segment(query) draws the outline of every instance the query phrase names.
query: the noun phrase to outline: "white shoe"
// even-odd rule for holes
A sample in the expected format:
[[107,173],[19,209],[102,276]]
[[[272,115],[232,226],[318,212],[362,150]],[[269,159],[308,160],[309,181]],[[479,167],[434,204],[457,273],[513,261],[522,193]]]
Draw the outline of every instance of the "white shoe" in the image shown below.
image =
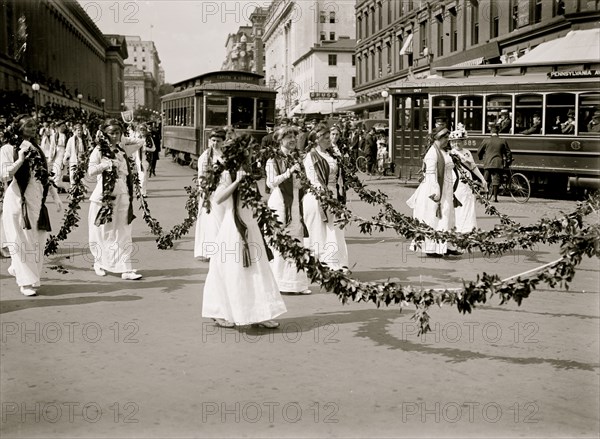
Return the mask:
[[16,274],[13,266],[12,265],[8,267],[8,274],[14,277],[16,277]]
[[133,271],[129,272],[122,273],[122,279],[127,280],[137,280],[142,278],[142,275]]
[[312,291],[309,289],[304,290],[297,293],[300,295],[308,295],[312,294]]
[[106,276],[106,271],[99,266],[95,264],[94,263],[94,267],[93,267],[96,274],[96,275],[101,276]]
[[26,296],[33,296],[37,295],[37,294],[36,290],[31,287],[33,286],[21,286],[20,289],[21,293]]

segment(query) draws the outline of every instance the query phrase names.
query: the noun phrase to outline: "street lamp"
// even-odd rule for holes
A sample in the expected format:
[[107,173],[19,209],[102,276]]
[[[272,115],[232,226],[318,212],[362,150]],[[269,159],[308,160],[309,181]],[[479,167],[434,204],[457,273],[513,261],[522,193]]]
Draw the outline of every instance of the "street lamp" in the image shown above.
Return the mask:
[[83,96],[81,93],[77,95],[77,98],[79,102],[79,106],[80,112],[82,111],[81,102],[81,101],[83,97]]
[[102,110],[102,115],[104,119],[105,116],[105,100],[103,97],[101,100]]
[[387,90],[383,90],[381,93],[381,95],[384,100],[383,105],[384,103],[384,118],[388,118],[386,110],[386,105],[389,94]]
[[335,101],[334,97],[331,97],[329,100],[331,104],[331,113],[330,117],[332,120],[333,116],[334,108],[333,109],[334,105],[334,101]]
[[40,89],[40,85],[38,83],[34,83],[33,85],[32,83],[32,89],[34,93],[34,99],[35,115],[36,121],[38,117],[37,114],[37,95]]

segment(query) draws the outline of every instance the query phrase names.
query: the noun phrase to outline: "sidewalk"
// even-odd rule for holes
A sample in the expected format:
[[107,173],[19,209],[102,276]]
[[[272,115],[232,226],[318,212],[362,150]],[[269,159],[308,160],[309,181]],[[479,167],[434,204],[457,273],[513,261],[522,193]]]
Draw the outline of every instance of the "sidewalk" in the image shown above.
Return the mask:
[[[497,297],[467,316],[450,307],[430,309],[432,333],[418,338],[412,309],[380,308],[368,303],[341,304],[335,295],[312,285],[312,296],[284,296],[288,312],[278,319],[282,328],[271,332],[251,328],[224,329],[201,317],[202,290],[208,266],[193,259],[193,233],[176,242],[172,250],[160,251],[138,212],[134,223],[135,265],[145,278],[131,283],[116,276],[96,277],[86,245],[88,202],[81,209],[81,223],[56,256],[46,259],[44,286],[39,297],[25,298],[7,274],[8,260],[0,259],[0,437],[153,437],[160,438],[203,437],[518,437],[597,436],[599,431],[599,261],[585,259],[568,291],[544,288],[534,292],[520,307],[512,303],[500,306]],[[364,281],[396,280],[405,284],[454,287],[486,270],[506,277],[556,259],[558,248],[545,246],[492,258],[477,253],[453,259],[431,260],[408,250],[409,242],[390,231],[368,237],[352,226],[346,233],[353,275]],[[150,208],[165,230],[180,222],[186,214],[184,186],[191,185],[195,171],[161,158],[148,186]],[[573,209],[575,202],[534,199],[521,206],[502,196],[497,208],[525,225]],[[367,183],[386,192],[400,211],[409,213],[405,201],[414,189],[384,179]],[[364,205],[352,191],[348,206],[362,216],[374,214],[378,209]],[[490,228],[497,222],[478,210],[481,228]],[[53,228],[57,231],[61,220],[51,211]],[[52,266],[64,267],[66,275],[53,270]]]

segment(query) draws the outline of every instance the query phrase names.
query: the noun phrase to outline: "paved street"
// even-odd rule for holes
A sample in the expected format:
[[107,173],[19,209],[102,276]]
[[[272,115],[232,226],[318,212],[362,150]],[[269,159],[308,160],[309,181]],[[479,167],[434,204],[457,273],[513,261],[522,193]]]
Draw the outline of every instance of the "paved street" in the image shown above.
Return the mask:
[[[135,266],[145,276],[140,282],[124,281],[112,274],[99,279],[91,268],[91,257],[87,249],[87,201],[81,211],[82,221],[58,255],[46,259],[44,285],[38,298],[23,297],[7,273],[8,259],[0,260],[1,381],[1,438],[24,437],[458,437],[597,437],[599,433],[599,261],[585,259],[569,289],[539,289],[519,307],[513,303],[500,306],[497,297],[467,316],[449,307],[431,308],[432,333],[418,338],[411,309],[378,309],[367,303],[342,305],[336,296],[312,285],[312,296],[284,296],[288,312],[280,318],[281,328],[273,332],[255,329],[220,329],[201,317],[202,289],[209,265],[193,259],[193,235],[185,236],[172,250],[159,251],[140,214],[134,224]],[[352,273],[364,281],[395,279],[405,284],[454,287],[486,270],[506,277],[557,259],[558,248],[546,246],[489,259],[478,253],[448,260],[428,260],[408,250],[408,242],[390,232],[366,237],[351,227],[347,233]],[[190,185],[194,172],[162,157],[148,187],[150,208],[166,230],[181,221],[185,214],[185,185]],[[534,198],[521,206],[502,196],[498,208],[523,224],[571,210],[576,203]],[[397,180],[373,180],[371,186],[388,192],[401,212],[410,213],[404,202],[415,189],[398,185]],[[350,207],[363,216],[376,211],[351,195]],[[497,222],[479,210],[480,226],[490,228]],[[55,232],[61,224],[56,213],[51,212]],[[61,273],[52,266],[62,266],[68,273]]]

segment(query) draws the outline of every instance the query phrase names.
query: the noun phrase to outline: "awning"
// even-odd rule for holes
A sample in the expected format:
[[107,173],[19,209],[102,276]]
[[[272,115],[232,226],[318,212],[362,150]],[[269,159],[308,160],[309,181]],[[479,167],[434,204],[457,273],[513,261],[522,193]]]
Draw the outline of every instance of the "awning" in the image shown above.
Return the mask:
[[551,62],[556,60],[567,61],[574,61],[591,60],[597,63],[600,58],[600,28],[595,29],[571,31],[564,37],[554,39],[538,45],[527,53],[522,56],[513,64],[530,63],[542,63]]
[[484,62],[485,58],[483,57],[479,57],[474,59],[469,60],[456,64],[453,65],[453,67],[471,66],[482,65]]
[[[291,110],[291,114],[295,115],[319,113],[324,114],[331,114],[332,110],[332,102],[328,100],[308,100],[300,103]],[[335,99],[333,102],[333,112],[347,111],[345,110],[341,110],[341,108],[355,103],[355,99]]]
[[352,111],[356,112],[369,109],[379,109],[383,110],[384,104],[384,98],[374,100],[370,101],[352,105],[341,107],[338,110],[342,112]]
[[402,55],[412,54],[413,52],[413,45],[412,43],[413,39],[413,35],[412,33],[407,36],[407,37],[401,49],[399,54]]

